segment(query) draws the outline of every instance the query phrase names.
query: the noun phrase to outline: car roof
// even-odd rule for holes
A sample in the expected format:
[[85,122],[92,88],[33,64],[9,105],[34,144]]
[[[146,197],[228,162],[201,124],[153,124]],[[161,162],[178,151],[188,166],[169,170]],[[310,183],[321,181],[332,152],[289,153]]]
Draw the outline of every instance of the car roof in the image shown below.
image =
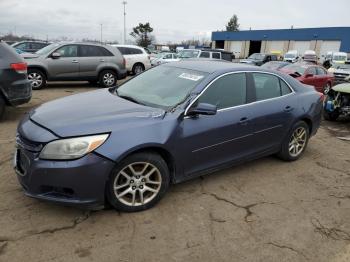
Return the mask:
[[177,62],[173,62],[168,64],[163,65],[165,66],[172,67],[176,67],[185,69],[199,71],[208,73],[212,73],[220,71],[244,71],[251,70],[260,71],[259,67],[246,65],[245,64],[235,63],[230,62],[222,60],[204,59],[185,59],[187,60],[182,60]]

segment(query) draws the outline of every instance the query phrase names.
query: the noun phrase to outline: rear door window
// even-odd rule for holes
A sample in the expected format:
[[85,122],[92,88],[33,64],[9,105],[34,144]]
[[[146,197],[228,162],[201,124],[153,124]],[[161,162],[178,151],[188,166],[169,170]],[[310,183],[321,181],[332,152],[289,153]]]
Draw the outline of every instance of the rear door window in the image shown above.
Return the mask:
[[203,58],[210,58],[210,53],[208,52],[201,52],[200,57]]
[[197,101],[199,103],[206,103],[216,105],[218,109],[223,109],[236,106],[241,105],[246,103],[246,73],[234,73],[221,77],[213,82],[204,92]]
[[306,73],[308,74],[315,75],[317,74],[316,67],[311,67],[309,68],[308,68]]
[[318,75],[323,75],[327,74],[325,70],[323,68],[319,67],[316,68],[317,74]]
[[278,77],[274,75],[262,73],[252,73],[255,85],[256,101],[259,101],[278,97],[291,93],[291,91],[288,85],[282,80]]
[[216,52],[213,52],[212,54],[212,58],[215,59],[221,59],[221,57],[220,53]]

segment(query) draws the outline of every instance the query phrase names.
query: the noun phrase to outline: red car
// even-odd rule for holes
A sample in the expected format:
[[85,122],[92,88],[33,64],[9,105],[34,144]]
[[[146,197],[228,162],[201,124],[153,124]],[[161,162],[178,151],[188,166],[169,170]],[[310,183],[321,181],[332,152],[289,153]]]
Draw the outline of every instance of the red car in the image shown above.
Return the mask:
[[286,66],[280,69],[280,71],[288,74],[300,81],[300,82],[305,84],[314,86],[317,91],[323,93],[327,93],[332,86],[334,81],[334,77],[333,74],[329,74],[323,67],[316,65],[305,63],[295,63]]

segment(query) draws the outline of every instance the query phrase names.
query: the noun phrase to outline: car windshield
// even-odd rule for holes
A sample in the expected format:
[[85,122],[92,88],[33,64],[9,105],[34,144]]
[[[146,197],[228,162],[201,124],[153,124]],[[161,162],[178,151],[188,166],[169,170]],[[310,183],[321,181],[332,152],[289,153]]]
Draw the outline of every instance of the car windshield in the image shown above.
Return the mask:
[[338,61],[346,61],[347,59],[347,57],[345,56],[334,55],[333,58],[333,60]]
[[181,58],[196,58],[198,56],[199,52],[198,50],[183,50],[179,52],[178,57]]
[[53,50],[59,46],[59,44],[58,43],[54,43],[52,44],[51,44],[37,51],[36,54],[40,55],[44,55],[49,53]]
[[248,59],[257,60],[263,60],[265,56],[264,54],[256,53],[252,54],[252,55],[248,57]]
[[285,54],[285,58],[294,58],[297,56],[294,54],[290,53],[288,54],[289,53]]
[[126,82],[117,89],[117,93],[119,96],[147,106],[167,109],[171,108],[184,101],[190,93],[208,74],[208,73],[186,69],[164,66],[160,66],[149,70]]
[[291,64],[286,66],[281,70],[285,70],[295,72],[301,74],[299,75],[303,75],[305,72],[307,68],[307,67],[302,66],[294,64]]

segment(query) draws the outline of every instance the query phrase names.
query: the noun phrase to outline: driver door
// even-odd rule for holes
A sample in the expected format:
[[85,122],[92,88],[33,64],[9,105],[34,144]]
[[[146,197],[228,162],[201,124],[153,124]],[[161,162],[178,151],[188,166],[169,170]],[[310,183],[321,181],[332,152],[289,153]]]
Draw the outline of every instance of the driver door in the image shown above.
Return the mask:
[[250,121],[250,105],[245,105],[247,100],[247,82],[245,73],[232,73],[219,78],[212,83],[197,100],[192,106],[196,106],[199,103],[206,103],[216,105],[218,109],[217,114],[209,116],[205,115],[189,116],[185,116],[181,125],[182,142],[179,146],[181,154],[185,160],[183,164],[184,172],[188,177],[195,173],[212,168],[231,161],[241,159],[249,153],[250,149],[249,144],[252,137],[252,129]]
[[51,79],[56,80],[66,80],[70,79],[75,80],[79,77],[79,67],[78,46],[76,45],[65,45],[55,50],[54,53],[60,53],[61,56],[58,58],[52,58],[50,55],[48,58],[48,71]]

